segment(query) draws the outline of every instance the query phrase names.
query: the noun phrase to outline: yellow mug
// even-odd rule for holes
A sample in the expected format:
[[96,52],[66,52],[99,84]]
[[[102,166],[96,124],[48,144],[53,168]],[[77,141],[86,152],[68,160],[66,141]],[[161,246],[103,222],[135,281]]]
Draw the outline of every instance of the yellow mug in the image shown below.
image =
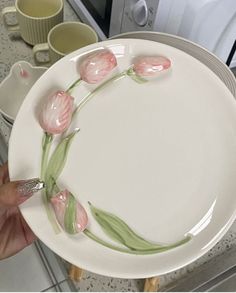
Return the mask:
[[[66,22],[59,24],[52,28],[48,34],[47,43],[38,44],[33,47],[33,52],[35,63],[38,65],[44,65],[49,66],[54,63],[61,58],[70,53],[78,49],[91,44],[98,42],[98,37],[96,33],[89,25],[79,22]],[[49,60],[45,61],[39,58],[40,52],[45,52],[48,56]]]
[[[52,27],[62,22],[63,22],[63,14],[64,0],[16,0],[15,6],[7,7],[3,8],[2,12],[4,25],[10,31],[16,31],[20,33],[23,40],[28,44],[33,45],[47,41],[47,36]],[[8,19],[8,14],[16,14],[17,24],[11,24]]]

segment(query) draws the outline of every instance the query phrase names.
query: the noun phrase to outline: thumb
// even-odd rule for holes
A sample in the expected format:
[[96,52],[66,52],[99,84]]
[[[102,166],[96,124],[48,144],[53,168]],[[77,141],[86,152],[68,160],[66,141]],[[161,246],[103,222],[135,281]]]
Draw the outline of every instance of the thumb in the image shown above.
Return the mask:
[[22,203],[30,197],[36,192],[44,188],[44,183],[37,178],[34,178],[34,179],[9,182],[0,186],[0,207],[8,207],[17,206]]

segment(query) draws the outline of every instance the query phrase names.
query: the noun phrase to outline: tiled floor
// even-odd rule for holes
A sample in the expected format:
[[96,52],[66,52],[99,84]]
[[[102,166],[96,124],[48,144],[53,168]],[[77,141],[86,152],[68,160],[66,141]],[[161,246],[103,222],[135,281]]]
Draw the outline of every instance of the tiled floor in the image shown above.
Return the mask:
[[38,292],[45,291],[62,292],[75,291],[73,284],[69,284],[66,273],[55,255],[41,243],[39,242],[28,247],[16,255],[0,262],[0,291],[3,292],[3,291],[7,292],[11,291],[24,292],[34,291]]
[[40,242],[37,242],[36,245],[32,245],[19,253],[15,256],[0,262],[0,292],[62,292],[73,292],[77,291],[82,292],[127,292],[129,291],[138,292],[143,290],[144,280],[134,280],[110,278],[98,275],[90,272],[84,271],[82,279],[79,283],[72,283],[68,278],[66,269],[70,266],[63,261],[44,245]]

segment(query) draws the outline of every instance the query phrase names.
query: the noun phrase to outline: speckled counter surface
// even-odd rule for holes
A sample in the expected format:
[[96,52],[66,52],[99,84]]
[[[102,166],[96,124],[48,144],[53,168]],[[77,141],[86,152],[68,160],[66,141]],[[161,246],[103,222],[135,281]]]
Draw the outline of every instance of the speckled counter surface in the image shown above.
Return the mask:
[[[25,60],[34,65],[32,47],[24,43],[18,34],[15,33],[9,34],[3,26],[2,16],[0,19],[0,82],[7,76],[12,65],[19,60]],[[160,290],[169,284],[183,277],[185,277],[196,268],[214,259],[236,247],[236,223],[234,223],[228,232],[218,244],[205,255],[193,263],[183,268],[171,273],[164,275],[160,277]],[[131,280],[110,278],[97,275],[86,271],[80,283],[76,284],[78,291],[111,291],[115,292],[120,291],[143,291],[144,280]],[[67,2],[65,3],[64,17],[65,21],[72,20],[79,20]],[[11,128],[5,124],[0,116],[0,130],[3,135],[7,144],[9,139]],[[0,0],[0,11],[4,7],[14,5],[14,0]]]

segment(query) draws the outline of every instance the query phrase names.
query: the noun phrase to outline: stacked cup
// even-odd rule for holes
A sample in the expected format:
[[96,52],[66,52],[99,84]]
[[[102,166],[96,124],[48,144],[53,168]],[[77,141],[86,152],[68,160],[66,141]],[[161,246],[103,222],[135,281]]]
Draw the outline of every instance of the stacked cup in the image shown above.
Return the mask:
[[[33,49],[34,57],[36,64],[45,65],[49,66],[67,54],[75,50],[98,41],[97,33],[89,26],[80,22],[63,22],[63,16],[64,0],[16,0],[15,6],[10,7],[6,7],[2,10],[3,20],[6,27],[10,32],[19,32],[23,40],[27,43],[34,46]],[[47,52],[48,58],[47,62],[40,60],[38,52],[43,52],[41,51]],[[11,24],[9,21],[9,14],[16,14],[17,24]]]
[[[8,76],[0,83],[0,113],[5,122],[6,121],[8,126],[12,126],[21,105],[24,99],[31,87],[41,75],[46,71],[48,67],[67,54],[80,48],[98,41],[97,33],[89,26],[80,22],[63,22],[64,6],[64,0],[16,0],[14,6],[3,8],[2,12],[3,20],[5,26],[9,32],[18,32],[23,40],[28,44],[33,46],[33,54],[36,65],[40,65],[40,67],[35,67],[24,61],[19,61],[13,65]],[[17,23],[12,24],[12,16],[15,16]],[[14,94],[11,89],[13,85],[15,89]],[[43,64],[47,67],[42,67]]]

